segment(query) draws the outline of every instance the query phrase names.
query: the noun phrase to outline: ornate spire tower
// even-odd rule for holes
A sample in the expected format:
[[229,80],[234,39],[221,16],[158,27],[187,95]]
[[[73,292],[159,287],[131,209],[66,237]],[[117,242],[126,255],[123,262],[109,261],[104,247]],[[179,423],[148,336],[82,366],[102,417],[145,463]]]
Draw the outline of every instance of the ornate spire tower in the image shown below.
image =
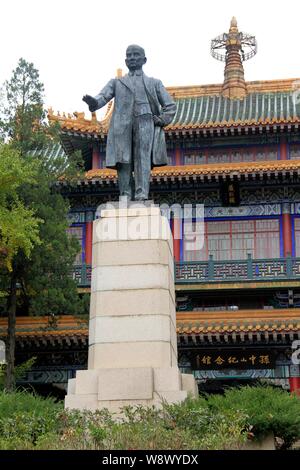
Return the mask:
[[257,53],[257,43],[255,37],[241,32],[239,32],[236,19],[234,16],[231,21],[229,32],[221,35],[211,41],[211,55],[218,60],[225,62],[224,79],[222,92],[223,96],[232,99],[243,99],[247,94],[247,88],[244,76],[244,70],[242,62],[251,58]]

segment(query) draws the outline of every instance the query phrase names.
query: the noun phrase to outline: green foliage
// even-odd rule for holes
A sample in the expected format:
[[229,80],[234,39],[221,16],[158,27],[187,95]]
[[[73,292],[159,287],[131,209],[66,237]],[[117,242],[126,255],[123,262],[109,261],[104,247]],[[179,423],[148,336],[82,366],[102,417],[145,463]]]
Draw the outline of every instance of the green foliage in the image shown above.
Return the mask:
[[[15,367],[15,376],[16,380],[23,378],[26,373],[30,370],[35,363],[37,358],[33,357],[28,360],[22,363]],[[4,390],[4,386],[6,369],[6,365],[7,364],[4,363],[0,364],[0,391]]]
[[45,399],[23,392],[16,392],[12,394],[0,393],[0,448],[67,449],[174,449],[182,450],[189,449],[215,450],[220,449],[238,449],[243,447],[251,430],[257,439],[272,433],[283,441],[283,448],[289,448],[300,436],[300,399],[284,391],[267,386],[228,389],[224,395],[214,395],[202,396],[195,400],[189,399],[182,403],[169,405],[163,402],[161,409],[141,407],[124,407],[122,418],[117,417],[105,410],[91,411],[63,410],[61,404],[57,404],[51,399]]
[[56,403],[54,399],[50,398],[44,398],[36,394],[18,390],[14,392],[8,393],[4,391],[0,392],[0,418],[1,420],[13,417],[18,414],[34,413],[38,416],[42,416],[49,415],[62,410],[62,403]]
[[0,144],[0,253],[2,253],[2,264],[0,259],[0,266],[11,269],[12,260],[19,250],[23,252],[25,257],[29,257],[35,245],[40,244],[39,231],[40,225],[42,221],[37,215],[33,207],[26,207],[19,194],[19,190],[26,184],[34,185],[37,174],[37,166],[32,162],[24,162],[17,151],[7,144]]
[[18,308],[25,314],[45,314],[83,313],[83,305],[78,296],[76,284],[70,277],[75,257],[79,247],[77,241],[68,237],[66,233],[68,205],[61,195],[55,190],[57,178],[64,176],[72,179],[78,170],[78,155],[52,159],[46,158],[46,151],[58,138],[58,125],[53,126],[46,121],[46,113],[43,107],[43,96],[44,88],[39,79],[39,73],[32,64],[20,59],[18,65],[14,71],[10,80],[5,83],[4,96],[4,107],[0,121],[0,135],[9,142],[10,148],[16,151],[10,155],[12,161],[10,166],[6,153],[1,163],[4,168],[3,186],[0,195],[0,290],[2,295],[6,291],[7,297],[5,306],[2,298],[0,305],[0,311],[8,315],[10,327],[8,332],[6,388],[10,390],[14,387],[15,318]]
[[76,284],[70,276],[73,268],[73,264],[79,245],[76,239],[68,237],[66,230],[68,226],[67,218],[68,206],[61,195],[53,192],[49,186],[47,177],[42,174],[39,178],[38,188],[24,188],[23,197],[27,204],[34,208],[37,214],[44,222],[40,229],[41,244],[33,250],[30,262],[20,259],[20,279],[23,286],[21,298],[27,308],[28,313],[33,315],[66,314],[82,313],[81,303],[78,296]]
[[15,375],[17,380],[20,379],[22,379],[27,372],[32,368],[35,363],[36,363],[37,359],[36,357],[33,357],[15,367]]
[[[203,400],[195,401],[193,406],[191,401],[178,405],[167,405],[163,402],[161,410],[141,406],[123,408],[123,417],[113,415],[106,410],[99,410],[95,412],[72,410],[64,410],[50,399],[45,400],[29,394],[16,392],[12,394],[0,394],[0,448],[13,449],[117,449],[121,450],[136,449],[216,449],[239,448],[245,440],[244,425],[244,417],[235,413],[210,413]],[[197,418],[191,416],[196,409]],[[228,438],[228,432],[233,434]]]
[[12,144],[19,151],[22,156],[26,155],[29,151],[43,146],[49,140],[49,136],[53,138],[56,134],[56,129],[46,123],[46,114],[43,108],[43,103],[44,87],[39,78],[39,73],[32,63],[20,58],[17,66],[13,72],[11,79],[5,82],[3,93],[4,95],[4,100],[2,116],[2,134],[11,140]]
[[56,403],[50,398],[46,399],[24,392],[17,391],[13,393],[0,392],[0,449],[32,449],[40,436],[56,431],[58,426],[57,418],[61,409],[61,405]]
[[247,417],[245,413],[238,410],[222,409],[217,412],[212,412],[208,405],[207,400],[203,397],[199,397],[197,400],[193,399],[187,399],[184,403],[169,405],[165,403],[164,408],[171,426],[176,426],[182,429],[188,429],[194,437],[198,441],[200,448],[211,450],[224,449],[238,449],[246,442],[247,436]]
[[289,448],[296,440],[300,439],[300,399],[281,389],[263,385],[255,387],[246,386],[239,389],[235,388],[229,389],[225,392],[225,396],[216,395],[208,396],[207,400],[209,408],[214,412],[218,413],[231,410],[239,410],[248,416],[247,422],[255,439],[260,439],[271,433],[283,440],[283,448]]
[[[80,156],[77,152],[70,156],[61,155],[54,158],[45,157],[46,151],[58,138],[58,129],[45,121],[46,114],[43,108],[43,96],[44,88],[39,79],[39,73],[33,65],[20,58],[18,65],[14,71],[10,80],[6,82],[4,92],[6,104],[3,114],[2,131],[10,141],[10,146],[2,146],[4,150],[0,157],[0,237],[0,267],[2,251],[9,269],[14,269],[12,273],[0,269],[0,289],[3,297],[4,286],[11,286],[11,278],[21,286],[18,297],[18,309],[22,310],[22,314],[42,315],[65,314],[81,314],[86,312],[85,304],[78,296],[76,284],[70,276],[79,245],[76,239],[67,236],[66,230],[68,226],[67,217],[69,207],[68,203],[55,188],[57,179],[63,177],[71,181],[79,175]],[[1,202],[1,197],[10,202],[7,208]],[[7,303],[12,303],[10,298],[11,290],[7,290]],[[0,308],[5,315],[6,306],[2,300]]]

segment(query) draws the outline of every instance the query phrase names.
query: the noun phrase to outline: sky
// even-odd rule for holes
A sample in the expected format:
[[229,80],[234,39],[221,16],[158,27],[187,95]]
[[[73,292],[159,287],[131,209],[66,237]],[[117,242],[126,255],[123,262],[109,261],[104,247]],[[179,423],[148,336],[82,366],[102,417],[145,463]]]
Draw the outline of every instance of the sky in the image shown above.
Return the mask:
[[[299,30],[300,10],[300,0],[291,0],[287,2],[255,0],[155,0],[1,0],[0,54],[0,84],[9,79],[20,57],[34,63],[45,86],[45,105],[61,112],[85,111],[88,118],[90,114],[82,100],[84,94],[96,95],[111,77],[115,77],[117,68],[127,71],[124,61],[126,46],[133,43],[144,46],[148,60],[143,69],[147,75],[161,79],[165,86],[223,83],[224,64],[213,59],[210,54],[210,40],[228,30],[232,16],[237,18],[239,30],[257,36],[258,52],[254,58],[244,63],[246,81],[291,78],[300,78]],[[98,110],[98,118],[103,113]]]

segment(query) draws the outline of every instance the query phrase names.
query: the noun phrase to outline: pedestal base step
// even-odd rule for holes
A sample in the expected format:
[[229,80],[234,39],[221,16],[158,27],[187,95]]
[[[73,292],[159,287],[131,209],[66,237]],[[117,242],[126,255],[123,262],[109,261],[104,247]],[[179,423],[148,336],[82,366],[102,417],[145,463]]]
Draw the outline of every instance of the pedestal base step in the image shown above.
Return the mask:
[[71,409],[83,409],[94,410],[106,408],[112,412],[119,412],[122,407],[130,405],[140,405],[161,407],[163,401],[170,403],[174,403],[183,401],[187,398],[188,394],[194,397],[198,395],[197,385],[194,376],[190,374],[181,374],[177,367],[159,368],[146,367],[147,368],[98,369],[78,371],[75,379],[69,380],[68,389],[68,393],[65,399],[65,407]]

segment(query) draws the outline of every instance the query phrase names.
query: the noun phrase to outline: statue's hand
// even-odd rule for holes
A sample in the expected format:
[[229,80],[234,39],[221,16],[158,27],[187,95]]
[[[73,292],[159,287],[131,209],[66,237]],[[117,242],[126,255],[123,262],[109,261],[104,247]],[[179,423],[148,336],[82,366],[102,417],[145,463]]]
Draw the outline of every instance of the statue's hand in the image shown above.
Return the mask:
[[89,110],[92,112],[96,111],[97,107],[97,100],[91,96],[89,95],[84,95],[82,99],[85,103],[86,102],[89,107]]
[[153,119],[154,123],[155,126],[159,126],[161,127],[165,126],[165,123],[164,122],[159,116],[153,115]]

